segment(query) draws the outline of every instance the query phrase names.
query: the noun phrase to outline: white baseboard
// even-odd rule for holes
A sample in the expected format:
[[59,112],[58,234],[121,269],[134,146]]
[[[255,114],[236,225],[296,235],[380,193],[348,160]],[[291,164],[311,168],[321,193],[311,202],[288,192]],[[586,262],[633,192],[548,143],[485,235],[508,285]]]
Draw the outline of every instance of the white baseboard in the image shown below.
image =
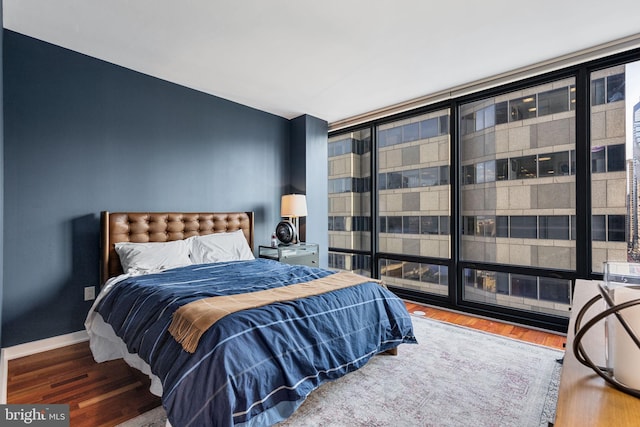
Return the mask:
[[17,345],[1,349],[0,356],[0,404],[6,404],[7,398],[7,389],[8,361],[22,357],[39,353],[86,341],[90,338],[85,330],[72,333]]

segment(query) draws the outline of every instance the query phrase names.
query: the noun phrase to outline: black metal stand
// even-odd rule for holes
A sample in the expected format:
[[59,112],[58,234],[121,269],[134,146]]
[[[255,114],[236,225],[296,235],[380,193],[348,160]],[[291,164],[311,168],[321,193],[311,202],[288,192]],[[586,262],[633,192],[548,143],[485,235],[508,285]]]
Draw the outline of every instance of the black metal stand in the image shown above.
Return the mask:
[[[608,293],[601,285],[599,285],[600,295],[595,296],[584,305],[577,315],[574,327],[575,337],[573,343],[573,351],[578,361],[584,365],[592,369],[610,385],[619,390],[638,398],[640,398],[640,390],[628,387],[615,379],[613,373],[609,368],[596,365],[588,355],[582,346],[581,341],[586,332],[603,319],[610,315],[615,315],[638,348],[640,349],[640,340],[620,314],[620,311],[633,306],[640,305],[640,299],[633,300],[615,305]],[[589,308],[595,303],[603,298],[609,307],[592,318],[581,327],[582,319]],[[640,290],[640,286],[630,286],[632,288]]]

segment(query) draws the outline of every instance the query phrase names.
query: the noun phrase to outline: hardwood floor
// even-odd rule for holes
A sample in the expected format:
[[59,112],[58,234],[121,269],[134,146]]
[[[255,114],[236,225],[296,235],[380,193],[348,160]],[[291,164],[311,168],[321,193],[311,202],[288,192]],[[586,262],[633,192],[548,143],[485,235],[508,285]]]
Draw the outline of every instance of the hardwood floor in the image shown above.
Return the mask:
[[111,361],[98,364],[94,360],[87,341],[65,347],[8,361],[7,403],[14,404],[26,403],[33,404],[49,403],[69,404],[71,427],[86,427],[113,426],[136,416],[160,405],[160,399],[149,392],[149,379],[120,360]]
[[[136,416],[160,405],[160,399],[148,391],[149,381],[146,377],[127,365],[121,360],[112,361],[99,364],[94,361],[87,342],[8,361],[7,403],[20,404],[61,403],[70,405],[71,427],[88,427],[113,426]],[[406,306],[410,313],[421,312],[422,316],[481,330],[562,350],[566,338],[561,335],[509,324],[406,302]]]
[[503,336],[562,350],[566,341],[566,336],[550,332],[525,327],[489,319],[475,317],[458,312],[423,306],[412,302],[404,302],[408,310],[413,315],[417,311],[423,313],[423,317],[430,318],[492,333]]

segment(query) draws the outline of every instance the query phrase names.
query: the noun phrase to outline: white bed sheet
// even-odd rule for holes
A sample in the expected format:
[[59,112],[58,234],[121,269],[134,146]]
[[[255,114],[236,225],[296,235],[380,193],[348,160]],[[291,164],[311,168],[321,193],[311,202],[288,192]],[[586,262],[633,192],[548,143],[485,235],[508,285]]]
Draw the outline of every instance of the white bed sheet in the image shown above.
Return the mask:
[[85,327],[90,339],[90,346],[94,359],[98,364],[110,360],[123,359],[127,364],[149,376],[151,382],[150,391],[157,396],[162,396],[162,385],[160,379],[152,373],[149,365],[140,358],[137,354],[129,352],[125,344],[115,333],[112,327],[104,321],[103,317],[94,310],[99,302],[110,290],[116,283],[131,276],[131,274],[124,274],[108,280],[97,297],[88,313],[85,323]]
[[[131,276],[133,274],[124,274],[108,280],[97,297],[88,313],[85,323],[85,327],[88,334],[90,347],[95,361],[99,363],[111,360],[123,359],[128,365],[140,371],[145,374],[150,378],[151,382],[149,390],[153,394],[161,397],[163,392],[162,384],[159,378],[151,372],[151,367],[135,353],[130,353],[127,348],[125,343],[116,335],[112,327],[104,321],[103,317],[94,310],[99,302],[110,290],[116,283]],[[172,427],[168,419],[164,427]]]

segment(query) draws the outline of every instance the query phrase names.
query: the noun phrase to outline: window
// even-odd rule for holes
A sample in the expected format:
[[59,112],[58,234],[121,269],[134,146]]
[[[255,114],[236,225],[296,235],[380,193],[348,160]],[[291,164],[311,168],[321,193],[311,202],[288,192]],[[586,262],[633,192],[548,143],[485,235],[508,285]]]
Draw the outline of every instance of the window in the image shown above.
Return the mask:
[[607,147],[607,171],[610,172],[621,171],[625,171],[625,145],[621,144],[617,145],[612,145]]
[[427,167],[429,168],[424,168],[420,170],[420,186],[434,186],[440,184],[440,169],[437,167]]
[[517,274],[513,274],[511,278],[511,295],[517,297],[521,297],[531,299],[537,299],[538,294],[537,291],[537,282],[536,277],[532,276],[523,275]]
[[[369,224],[371,220],[369,203],[370,197],[370,183],[371,135],[368,129],[331,136],[328,141],[328,165],[330,178],[328,182],[329,203],[329,247],[337,249],[371,251],[369,226],[363,224]],[[335,254],[329,260],[329,267],[351,269],[353,265],[351,256]]]
[[509,119],[509,114],[508,103],[506,102],[499,102],[495,104],[495,115],[496,113],[495,124],[497,125],[507,123]]
[[402,216],[389,216],[391,217],[387,217],[387,232],[390,233],[402,233],[403,231],[403,225]]
[[387,175],[387,189],[398,189],[402,188],[402,172],[389,172]]
[[448,165],[444,165],[439,167],[440,173],[440,180],[439,184],[442,185],[449,185],[450,169]]
[[378,135],[379,146],[384,147],[390,146],[398,144],[402,142],[402,130],[401,126],[396,128],[379,130]]
[[420,127],[419,123],[411,123],[404,126],[403,125],[403,129],[402,142],[409,142],[418,140],[420,137]]
[[569,109],[569,86],[568,86],[557,89],[539,93],[538,96],[538,115],[540,116],[568,111]]
[[421,230],[421,234],[430,234],[434,235],[440,233],[439,224],[439,217],[435,216],[421,216],[421,224],[420,228]]
[[378,174],[378,189],[380,190],[384,190],[388,188],[387,185],[387,174],[385,173],[380,173],[382,174]]
[[[640,104],[640,62],[631,62],[595,71],[590,74],[592,92],[590,109],[591,163],[591,198],[592,202],[591,223],[591,234],[592,272],[602,272],[603,261],[640,261],[640,248],[638,244],[638,216],[635,210],[638,203],[640,176],[640,151],[632,141],[640,136],[640,116],[635,116],[634,112]],[[630,124],[628,128],[623,125]]]
[[403,234],[420,234],[420,216],[404,216],[403,219]]
[[606,215],[593,215],[592,218],[592,240],[597,241],[607,241],[606,234]]
[[518,121],[536,117],[537,106],[536,105],[536,95],[532,94],[521,98],[514,99],[509,101],[510,122]]
[[495,217],[491,216],[478,216],[476,222],[476,235],[486,237],[495,237],[496,234]]
[[606,148],[602,146],[595,146],[597,147],[592,147],[591,152],[591,163],[592,173],[602,173],[606,172],[606,167],[605,158]]
[[371,272],[371,258],[369,255],[357,254],[350,254],[334,252],[330,251],[328,254],[328,264],[333,268],[337,269],[354,271],[361,275],[370,276]]
[[571,286],[569,281],[560,279],[540,277],[539,280],[539,298],[542,300],[564,304],[570,304],[570,292]]
[[510,175],[510,179],[528,179],[537,177],[537,169],[536,156],[525,156],[511,159],[511,168],[512,172]]
[[430,118],[420,122],[420,129],[422,138],[431,138],[435,137],[439,135],[439,123],[437,118]]
[[387,221],[387,217],[379,217],[379,233],[386,233],[388,232]]
[[625,229],[625,215],[608,215],[607,232],[607,240],[610,242],[626,242]]
[[539,233],[540,239],[569,240],[569,216],[539,216]]
[[509,163],[508,159],[497,159],[496,162],[496,180],[499,181],[508,180],[509,178]]
[[477,181],[475,181],[476,177],[475,165],[465,165],[467,166],[463,166],[463,184],[468,185],[473,184]]
[[496,219],[496,236],[499,237],[509,237],[509,217],[507,216],[497,216]]
[[509,218],[511,219],[510,236],[512,238],[522,238],[535,239],[538,237],[537,228],[537,216],[513,216]]
[[605,103],[605,78],[598,78],[596,79],[592,79],[591,84],[591,105],[600,105]]
[[467,216],[462,218],[462,234],[468,236],[473,236],[475,235],[476,225],[476,217],[472,216]]
[[427,263],[405,262],[388,259],[381,259],[379,263],[379,269],[381,277],[386,284],[397,288],[401,288],[433,294],[440,295],[446,295],[448,291],[448,268],[445,266]]
[[538,173],[540,178],[554,176],[569,175],[569,151],[554,153],[545,153],[538,155]]
[[[594,106],[625,100],[625,85],[626,79],[625,72],[619,73],[615,73],[616,71],[622,71],[621,67],[615,67],[604,72],[598,72],[593,74],[591,82],[591,105]],[[609,74],[609,72],[615,72],[613,74]],[[601,75],[605,75],[605,77],[600,77]]]
[[[569,314],[572,280],[579,277],[598,278],[604,260],[640,262],[640,215],[637,208],[640,185],[640,63],[625,62],[627,54],[566,69],[433,105],[357,126],[359,130],[333,132],[329,141],[329,203],[330,267],[349,269],[368,269],[402,296],[429,303],[439,299],[462,309],[479,307],[515,321],[544,318],[545,324],[562,324]],[[581,208],[590,204],[591,212]],[[588,176],[589,182],[578,182]]]
[[415,188],[421,186],[420,175],[420,169],[413,169],[411,170],[407,170],[403,172],[403,188]]
[[475,170],[476,176],[475,183],[481,183],[495,181],[495,161],[488,161],[486,162],[482,162],[477,164]]
[[[378,197],[378,213],[381,225],[378,240],[379,251],[387,254],[396,254],[400,257],[408,255],[444,260],[450,259],[449,217],[450,213],[449,156],[449,113],[446,109],[429,113],[376,126],[378,140],[378,176],[385,175],[384,186],[380,183]],[[440,277],[441,269],[426,263],[402,263],[389,259],[379,265],[381,275],[397,277],[397,271],[402,270],[402,280],[394,281],[394,286],[441,295],[448,293],[448,283],[434,287],[423,282],[424,277]],[[411,141],[406,140],[401,144],[388,144],[388,135],[396,133],[396,129],[403,129],[402,134],[406,135],[410,128]]]
[[622,73],[607,77],[607,103],[622,101],[625,99],[625,75],[626,74]]
[[449,216],[440,216],[439,219],[439,232],[438,234],[442,235],[446,235],[445,236],[450,234],[450,229],[449,224],[450,219]]
[[[461,227],[460,258],[471,263],[481,263],[525,266],[547,270],[575,268],[575,241],[570,240],[570,217],[575,214],[575,175],[571,175],[570,154],[575,148],[574,111],[570,106],[571,92],[575,85],[573,77],[536,87],[530,87],[514,96],[506,93],[494,98],[482,99],[459,106],[460,117],[467,117],[477,111],[498,111],[498,108],[487,109],[488,105],[498,105],[508,99],[509,122],[483,120],[483,134],[461,135],[460,154],[463,164],[461,181]],[[515,307],[558,314],[566,311],[562,308],[548,310],[540,298],[538,288],[539,276],[505,274],[487,269],[468,268],[462,297],[466,301],[481,302],[504,307]],[[509,298],[497,298],[505,294]]]
[[461,117],[460,126],[460,131],[462,135],[465,135],[470,134],[476,131],[475,120],[475,114],[471,113]]
[[[494,305],[516,305],[529,303],[536,304],[535,301],[547,301],[538,306],[539,312],[562,316],[566,316],[566,311],[561,308],[570,304],[571,281],[569,280],[482,270],[470,269],[464,269],[463,279],[465,295],[474,301]],[[549,304],[549,302],[558,304]]]

